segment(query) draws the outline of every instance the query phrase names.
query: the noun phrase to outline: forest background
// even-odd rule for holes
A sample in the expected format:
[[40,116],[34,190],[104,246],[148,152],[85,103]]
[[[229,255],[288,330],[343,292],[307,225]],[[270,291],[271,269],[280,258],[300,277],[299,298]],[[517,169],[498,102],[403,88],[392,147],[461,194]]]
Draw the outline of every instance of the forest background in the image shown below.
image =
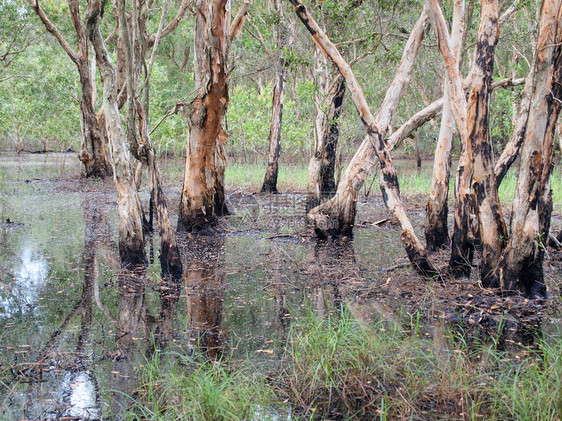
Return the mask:
[[[289,163],[306,166],[314,148],[315,105],[323,106],[317,61],[322,59],[305,28],[298,23],[289,3],[281,2],[283,17],[287,22],[293,39],[289,46],[281,48],[275,40],[280,14],[271,0],[252,1],[247,21],[230,52],[230,99],[225,127],[229,135],[226,149],[230,163],[250,163],[266,165],[272,102],[272,90],[279,56],[283,56],[288,65],[283,113],[281,165]],[[0,13],[0,151],[37,152],[80,150],[80,85],[75,66],[53,36],[47,32],[29,5],[19,0],[1,0]],[[423,7],[423,1],[363,1],[360,7],[354,7],[352,0],[306,2],[338,47],[343,48],[373,109],[378,109],[401,57],[404,44]],[[183,156],[185,152],[187,124],[184,106],[194,98],[193,44],[194,22],[193,15],[189,10],[177,29],[163,38],[157,51],[150,82],[150,114],[149,129],[157,155],[168,154]],[[500,39],[495,53],[494,79],[525,78],[533,58],[532,41],[536,34],[539,4],[536,0],[516,1],[517,8],[502,26]],[[434,34],[430,31],[422,45],[410,86],[392,123],[397,128],[412,115],[442,96],[443,68]],[[496,90],[492,93],[490,131],[494,152],[499,155],[510,136],[522,86]],[[366,133],[351,101],[345,100],[340,123],[340,144],[337,173],[343,170]],[[439,115],[409,138],[394,154],[431,158],[439,131]],[[66,3],[58,0],[47,0],[40,5],[68,40],[76,39]],[[475,42],[479,10],[478,1],[468,3],[470,25],[465,35],[463,68],[466,75]],[[150,33],[156,32],[161,13],[161,4],[155,4],[147,21]],[[108,34],[115,25],[114,18],[109,12],[102,22]],[[458,157],[460,150],[459,140],[455,135],[452,157]],[[444,1],[444,12],[452,17],[451,1]],[[504,12],[513,2],[501,1],[500,13]],[[177,1],[167,15],[172,17],[180,5]],[[101,106],[101,83],[98,76],[98,101]],[[108,48],[115,50],[115,43],[109,42]]]

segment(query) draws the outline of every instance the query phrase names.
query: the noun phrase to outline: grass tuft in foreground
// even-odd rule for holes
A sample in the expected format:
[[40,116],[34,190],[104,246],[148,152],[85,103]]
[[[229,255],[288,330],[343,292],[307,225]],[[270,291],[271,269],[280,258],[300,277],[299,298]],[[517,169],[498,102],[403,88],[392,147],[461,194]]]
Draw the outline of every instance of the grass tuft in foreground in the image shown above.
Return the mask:
[[217,421],[254,419],[257,413],[271,403],[271,389],[265,384],[263,379],[255,376],[247,365],[235,368],[228,364],[210,361],[197,361],[178,355],[174,363],[163,369],[157,356],[142,369],[142,382],[137,400],[130,413],[133,419],[171,420],[200,420]]
[[208,362],[200,363],[178,357],[180,362],[165,371],[158,361],[151,362],[143,370],[143,383],[135,413],[144,419],[235,420],[264,420],[278,402],[284,402],[286,412],[291,413],[291,420],[388,420],[392,419],[465,420],[479,419],[496,420],[560,420],[562,416],[562,340],[559,335],[540,340],[532,347],[519,346],[514,352],[500,351],[499,341],[491,338],[486,342],[465,338],[466,332],[445,331],[445,340],[432,341],[414,334],[417,328],[403,330],[398,324],[380,322],[370,326],[360,322],[344,310],[323,320],[310,312],[303,320],[296,320],[292,326],[280,370],[266,376],[250,369],[249,363],[237,368]]
[[365,326],[343,311],[339,316],[321,320],[312,314],[303,322],[293,328],[287,349],[285,369],[279,375],[280,387],[295,407],[295,412],[304,418],[323,419],[482,419],[559,420],[562,415],[562,341],[558,336],[549,343],[541,341],[532,349],[526,348],[516,355],[498,350],[495,340],[468,348],[460,334],[448,332],[445,346],[400,330],[397,325],[379,323],[374,326]]

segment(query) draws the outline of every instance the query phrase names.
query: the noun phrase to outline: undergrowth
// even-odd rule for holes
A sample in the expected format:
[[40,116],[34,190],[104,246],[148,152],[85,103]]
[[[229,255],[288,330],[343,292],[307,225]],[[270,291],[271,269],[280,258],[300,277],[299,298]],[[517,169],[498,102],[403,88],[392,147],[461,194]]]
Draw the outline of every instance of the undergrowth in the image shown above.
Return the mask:
[[165,371],[159,361],[150,361],[143,370],[143,383],[133,412],[141,419],[238,420],[267,420],[272,408],[279,408],[280,401],[292,420],[392,420],[396,419],[467,420],[477,419],[498,420],[560,420],[562,413],[562,342],[558,336],[538,340],[534,346],[522,348],[516,354],[500,350],[495,340],[468,345],[463,333],[451,330],[446,333],[445,344],[416,335],[414,327],[402,331],[398,324],[383,322],[367,325],[356,320],[346,311],[322,319],[310,312],[303,320],[296,320],[292,326],[279,369],[266,374],[250,369],[249,362],[237,367],[222,363],[188,361],[181,357]]

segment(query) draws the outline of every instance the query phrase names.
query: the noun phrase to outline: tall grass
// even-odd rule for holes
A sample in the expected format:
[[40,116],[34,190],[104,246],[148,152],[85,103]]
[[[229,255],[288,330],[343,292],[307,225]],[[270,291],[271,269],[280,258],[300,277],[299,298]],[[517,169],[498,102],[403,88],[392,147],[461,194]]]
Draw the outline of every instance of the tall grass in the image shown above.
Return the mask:
[[272,402],[271,390],[265,383],[263,377],[258,376],[250,370],[249,365],[235,367],[223,361],[195,360],[182,356],[172,356],[170,364],[162,364],[158,351],[155,355],[142,369],[142,383],[139,389],[139,394],[130,412],[131,419],[172,420],[202,420],[215,421],[248,420],[253,419],[256,414]]
[[131,417],[138,419],[234,420],[267,420],[271,409],[283,402],[292,420],[340,420],[347,419],[370,420],[416,419],[447,420],[483,419],[492,420],[560,420],[562,416],[562,340],[560,335],[539,340],[536,345],[509,353],[500,349],[498,338],[492,338],[486,342],[467,337],[462,329],[444,330],[446,341],[433,341],[415,334],[416,325],[405,330],[396,323],[382,322],[368,325],[353,318],[347,310],[323,319],[310,312],[303,319],[295,321],[290,331],[285,352],[278,369],[266,376],[246,363],[236,367],[228,364],[196,361],[180,357],[167,366],[156,357],[143,368],[143,382]]
[[557,420],[562,416],[562,343],[558,337],[552,345],[541,341],[534,350],[515,356],[498,350],[493,340],[491,346],[484,343],[469,348],[462,336],[449,332],[446,347],[438,346],[433,342],[400,330],[397,325],[378,323],[373,326],[366,326],[353,319],[345,310],[339,316],[321,319],[311,314],[292,329],[286,352],[285,368],[278,377],[280,386],[300,417],[318,419],[517,419]]

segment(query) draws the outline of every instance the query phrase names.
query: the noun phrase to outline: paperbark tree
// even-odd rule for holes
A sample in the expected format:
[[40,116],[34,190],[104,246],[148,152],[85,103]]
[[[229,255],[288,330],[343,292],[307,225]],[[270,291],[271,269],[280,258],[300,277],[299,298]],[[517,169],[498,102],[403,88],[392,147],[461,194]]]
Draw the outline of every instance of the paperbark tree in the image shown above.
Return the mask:
[[[428,258],[422,245],[415,233],[412,225],[406,213],[400,198],[397,175],[393,165],[388,146],[383,136],[397,105],[396,99],[404,89],[412,66],[402,65],[406,61],[413,61],[415,56],[405,56],[390,90],[396,90],[393,94],[386,97],[377,119],[372,114],[359,84],[349,65],[343,58],[335,46],[314,20],[300,0],[289,0],[293,5],[297,16],[308,30],[317,46],[332,60],[346,80],[351,95],[362,121],[368,132],[370,148],[373,150],[380,162],[382,182],[381,189],[386,206],[391,210],[402,226],[402,233],[401,237],[404,247],[413,266],[418,273],[425,277],[434,277],[438,272]],[[424,10],[409,40],[407,48],[423,37],[428,18]],[[410,69],[405,74],[401,74],[405,69]],[[350,186],[352,192],[354,186]],[[350,202],[355,206],[354,202]]]
[[80,108],[81,138],[81,150],[79,158],[83,165],[82,172],[84,177],[95,177],[104,178],[111,175],[112,170],[107,155],[103,128],[99,127],[95,109],[95,78],[89,64],[89,47],[84,25],[80,16],[78,0],[68,0],[70,16],[77,38],[77,51],[72,47],[59,30],[47,16],[39,4],[38,0],[29,0],[30,4],[46,28],[56,39],[76,66],[79,76],[81,89]]
[[[182,275],[182,265],[174,231],[168,213],[166,199],[148,129],[148,117],[145,109],[139,99],[139,88],[140,76],[137,70],[142,68],[144,55],[137,53],[143,50],[141,27],[140,7],[134,0],[131,19],[127,18],[126,0],[117,0],[116,4],[118,13],[119,29],[125,62],[128,105],[127,124],[127,136],[135,157],[148,166],[152,185],[152,193],[151,202],[155,209],[156,217],[160,238],[160,261],[163,276],[179,279]],[[164,11],[156,37],[148,67],[151,71],[154,61],[155,53],[162,33],[163,27]],[[146,82],[143,89],[148,89]],[[149,80],[148,73],[145,81]],[[146,101],[148,106],[148,95]]]
[[[215,198],[214,196],[215,209],[215,213],[217,217],[225,216],[231,214],[226,202],[225,185],[225,177],[227,161],[226,150],[226,136],[219,136],[216,141],[215,160],[216,171],[214,179]],[[228,35],[227,54],[228,58],[230,49],[233,41],[240,33],[246,20],[251,1],[245,0],[239,7],[235,17],[230,24]]]
[[478,228],[482,250],[482,258],[480,278],[484,287],[499,286],[496,271],[501,255],[502,249],[507,233],[499,198],[489,131],[489,107],[494,61],[494,52],[499,34],[498,17],[499,19],[497,0],[482,0],[481,5],[481,16],[472,74],[472,87],[469,97],[467,113],[468,129],[473,152],[473,162],[474,168],[472,186],[475,196],[475,209],[478,220]]
[[320,204],[323,199],[333,196],[336,192],[335,173],[336,156],[340,130],[338,121],[342,111],[346,88],[345,80],[338,71],[332,81],[324,81],[325,84],[329,83],[325,100],[316,106],[314,141],[314,149],[308,168],[307,202],[306,207],[307,212]]
[[546,244],[552,207],[550,185],[550,179],[553,163],[555,128],[560,112],[562,97],[562,0],[544,0],[541,7],[538,41],[535,54],[530,106],[527,118],[527,124],[522,147],[521,160],[512,213],[510,236],[500,264],[500,279],[502,288],[506,290],[518,290],[529,296],[546,296],[543,268],[544,248]]
[[[230,2],[226,0],[196,0],[195,43],[195,79],[198,92],[196,98],[191,102],[188,113],[188,127],[185,172],[180,201],[178,224],[178,231],[197,232],[205,231],[217,223],[217,209],[225,210],[224,195],[224,172],[226,161],[224,150],[217,148],[217,143],[225,143],[228,135],[222,127],[222,122],[226,112],[229,100],[228,89],[228,73],[226,67],[230,42],[240,31],[248,9],[249,1],[244,2],[231,25],[230,22]],[[223,203],[216,203],[221,199]]]
[[[352,159],[338,186],[335,196],[309,212],[308,217],[314,224],[317,235],[321,237],[334,236],[352,236],[356,210],[357,195],[369,172],[376,162],[377,158],[390,159],[390,149],[383,152],[381,148],[386,147],[385,136],[400,99],[404,93],[408,84],[418,50],[428,26],[429,19],[424,10],[413,29],[405,46],[401,62],[377,115],[376,120],[373,116],[372,124],[377,127],[376,131],[381,138],[379,145],[379,140],[373,140],[370,129],[367,130],[369,135],[364,140]],[[352,92],[349,78],[352,73],[350,66],[343,58],[338,58],[339,63],[330,56],[344,77],[351,94],[362,118],[368,108],[366,104],[358,104],[357,94]],[[386,163],[381,163],[382,186],[383,196],[386,202],[388,190],[386,186],[395,177],[387,173]],[[301,17],[301,10],[306,10],[300,1],[295,2],[291,0],[303,22],[305,16]],[[327,55],[325,46],[319,45],[322,52]],[[390,203],[388,208],[393,209],[394,203]],[[307,29],[316,37],[316,32]],[[394,171],[393,166],[390,171]],[[396,185],[396,195],[398,190]]]
[[282,122],[284,98],[284,80],[288,65],[284,51],[290,43],[290,37],[287,26],[283,20],[283,13],[278,0],[274,0],[274,6],[276,11],[279,15],[279,22],[277,25],[277,40],[276,44],[280,54],[278,62],[272,96],[272,116],[268,141],[269,148],[268,153],[268,163],[263,183],[261,188],[261,192],[266,193],[277,193],[277,183],[279,164],[279,159],[281,148],[281,142]]
[[181,196],[178,223],[178,230],[191,232],[204,230],[216,224],[214,183],[216,170],[215,154],[217,137],[227,138],[221,125],[228,103],[228,93],[226,68],[227,24],[228,19],[227,0],[196,0],[196,11],[195,48],[197,73],[196,80],[202,81],[197,96],[191,103],[188,116],[188,126],[185,174]]
[[119,250],[122,266],[133,266],[144,265],[146,261],[142,223],[142,208],[136,187],[132,167],[132,158],[123,128],[117,102],[117,74],[116,69],[106,48],[100,29],[100,22],[102,11],[102,2],[98,0],[91,0],[85,13],[86,33],[95,49],[97,61],[103,80],[103,104],[105,116],[105,124],[108,137],[110,156],[118,197],[119,233]]
[[474,253],[474,242],[472,237],[471,214],[471,202],[472,162],[472,144],[469,139],[467,119],[467,103],[463,89],[459,66],[452,49],[449,35],[447,31],[446,24],[438,2],[434,0],[427,1],[437,37],[439,50],[445,63],[447,78],[447,86],[452,100],[451,104],[455,121],[461,140],[462,149],[457,172],[455,187],[455,209],[451,256],[449,267],[454,277],[469,276]]
[[[425,234],[427,250],[436,250],[445,246],[449,246],[448,221],[448,198],[451,154],[454,129],[454,118],[450,104],[451,95],[445,79],[445,89],[444,102],[440,130],[434,158],[432,180],[429,197],[426,206]],[[451,30],[451,46],[456,59],[459,60],[463,37],[465,8],[464,0],[455,0],[454,5],[453,23]]]

